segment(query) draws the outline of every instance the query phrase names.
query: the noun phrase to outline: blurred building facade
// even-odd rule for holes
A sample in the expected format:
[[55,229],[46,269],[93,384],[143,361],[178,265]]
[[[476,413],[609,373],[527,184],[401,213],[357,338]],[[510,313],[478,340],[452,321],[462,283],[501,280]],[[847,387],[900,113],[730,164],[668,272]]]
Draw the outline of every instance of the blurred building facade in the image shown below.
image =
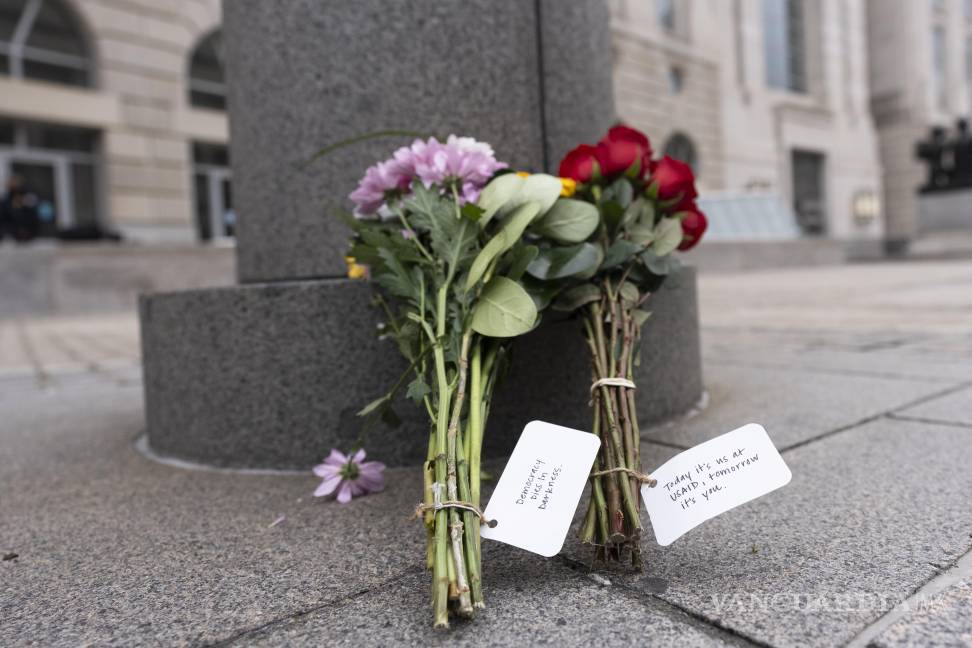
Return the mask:
[[222,71],[218,53],[220,0],[0,0],[0,180],[20,175],[40,198],[46,231],[99,228],[119,231],[128,239],[157,242],[188,242],[217,239],[230,233],[233,225],[227,150],[227,124]]
[[883,235],[883,222],[878,216],[881,173],[877,138],[869,107],[865,0],[612,0],[616,56],[615,82],[619,116],[648,132],[660,150],[692,162],[710,199],[705,202],[717,222],[722,208],[744,203],[749,211],[752,197],[765,197],[773,218],[790,220],[792,226],[766,229],[761,223],[747,223],[744,212],[732,230],[719,230],[712,233],[733,239],[798,236],[823,237],[875,249]]
[[[932,125],[948,125],[972,106],[972,0],[608,0],[612,16],[616,105],[620,117],[650,134],[656,150],[693,164],[714,216],[713,238],[758,238],[764,234],[746,229],[745,213],[758,203],[769,218],[792,221],[775,235],[836,240],[854,246],[888,242],[892,248],[914,236],[918,211],[916,190],[924,175],[913,148]],[[234,227],[223,78],[219,44],[220,0],[0,0],[0,181],[20,174],[42,198],[46,232],[95,225],[121,232],[128,240],[191,243],[230,240]],[[741,220],[736,230],[718,228],[735,217],[722,207],[735,205]]]
[[915,189],[925,181],[927,170],[915,157],[915,142],[928,137],[931,127],[951,127],[958,118],[968,118],[972,109],[972,0],[868,0],[868,33],[870,48],[870,66],[871,106],[879,136],[883,173],[884,198],[890,252],[902,251],[919,230],[919,205]]

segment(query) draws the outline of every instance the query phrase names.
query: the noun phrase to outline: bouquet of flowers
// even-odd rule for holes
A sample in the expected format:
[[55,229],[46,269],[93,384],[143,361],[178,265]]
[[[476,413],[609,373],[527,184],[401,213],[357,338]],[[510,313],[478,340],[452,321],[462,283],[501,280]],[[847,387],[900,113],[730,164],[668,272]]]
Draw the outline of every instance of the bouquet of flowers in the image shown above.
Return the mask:
[[389,296],[376,298],[387,319],[384,330],[393,337],[410,367],[392,390],[360,411],[365,416],[388,415],[394,394],[407,383],[407,395],[426,410],[430,423],[423,500],[417,511],[427,528],[427,563],[433,574],[432,600],[435,626],[448,626],[450,612],[471,617],[475,608],[484,606],[480,543],[480,456],[493,390],[507,360],[510,339],[531,330],[539,320],[536,302],[520,280],[539,250],[521,240],[525,229],[543,222],[565,188],[558,178],[541,174],[526,178],[509,172],[496,175],[507,166],[496,160],[490,146],[466,137],[450,136],[444,143],[432,138],[396,150],[392,157],[369,168],[351,198],[356,206],[354,217],[346,219],[355,233],[348,256],[349,276],[369,276]]
[[641,531],[639,486],[653,481],[642,472],[639,448],[640,439],[633,374],[638,361],[641,328],[651,313],[643,307],[666,275],[679,266],[672,252],[690,249],[699,242],[708,224],[704,215],[697,207],[694,176],[690,166],[666,156],[654,161],[648,137],[636,130],[622,125],[613,127],[596,146],[582,145],[569,152],[560,164],[559,175],[576,181],[576,202],[584,202],[595,222],[580,243],[549,232],[538,242],[539,254],[528,270],[533,277],[550,284],[557,296],[551,308],[574,313],[580,318],[592,366],[593,431],[603,441],[591,480],[591,498],[580,533],[583,542],[594,545],[597,559],[620,561],[627,549],[634,565],[642,567],[638,541]]

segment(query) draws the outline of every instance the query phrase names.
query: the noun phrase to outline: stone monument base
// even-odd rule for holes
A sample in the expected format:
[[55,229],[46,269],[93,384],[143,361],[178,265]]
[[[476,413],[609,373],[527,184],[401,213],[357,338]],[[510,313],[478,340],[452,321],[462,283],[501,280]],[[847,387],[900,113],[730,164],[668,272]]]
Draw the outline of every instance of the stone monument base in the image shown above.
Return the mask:
[[921,194],[918,199],[919,213],[918,230],[920,234],[924,234],[962,230],[972,231],[972,188]]
[[[378,339],[379,311],[370,305],[371,285],[342,278],[258,284],[146,295],[139,299],[148,444],[155,455],[223,467],[305,469],[320,461],[332,447],[348,448],[359,440],[362,422],[354,413],[392,385],[406,367],[392,339]],[[498,389],[485,440],[484,455],[496,457],[509,453],[527,421],[538,419],[589,430],[589,364],[577,321],[549,319],[538,330],[515,341],[512,371]],[[645,327],[640,366],[637,371],[639,420],[644,427],[687,411],[701,399],[702,391],[695,272],[689,267],[669,278],[648,304],[653,313]],[[394,408],[404,421],[396,428],[373,426],[362,440],[371,457],[391,465],[417,465],[425,458],[428,424],[423,410],[401,396]]]

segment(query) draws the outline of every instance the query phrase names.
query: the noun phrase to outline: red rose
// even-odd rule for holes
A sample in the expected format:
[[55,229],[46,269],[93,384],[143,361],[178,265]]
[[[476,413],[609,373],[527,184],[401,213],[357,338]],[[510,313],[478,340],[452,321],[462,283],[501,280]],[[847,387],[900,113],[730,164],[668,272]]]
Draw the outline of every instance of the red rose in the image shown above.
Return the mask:
[[658,199],[664,202],[678,200],[672,211],[679,211],[689,207],[697,196],[694,179],[694,174],[690,166],[667,155],[660,160],[651,163],[651,184],[657,187]]
[[698,244],[707,228],[707,220],[704,214],[697,209],[696,205],[693,202],[685,212],[681,222],[683,233],[683,239],[678,248],[681,251],[686,251]]
[[636,161],[640,161],[639,177],[643,177],[648,167],[652,153],[650,143],[646,135],[639,131],[623,125],[619,125],[610,129],[597,146],[597,158],[603,175],[608,178],[622,174],[630,168]]
[[591,180],[593,173],[593,166],[595,161],[597,161],[595,147],[583,144],[568,152],[560,163],[558,175],[561,177],[571,178],[580,183],[585,183]]

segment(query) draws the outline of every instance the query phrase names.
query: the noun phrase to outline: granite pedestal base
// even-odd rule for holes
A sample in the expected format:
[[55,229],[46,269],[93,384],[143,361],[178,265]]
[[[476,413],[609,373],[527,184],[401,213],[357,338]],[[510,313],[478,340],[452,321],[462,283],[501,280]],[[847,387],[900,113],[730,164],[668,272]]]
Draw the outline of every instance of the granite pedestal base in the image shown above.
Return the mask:
[[[370,304],[371,285],[340,278],[238,286],[142,296],[140,302],[148,444],[157,455],[225,467],[305,469],[322,459],[332,447],[348,448],[360,438],[362,421],[354,413],[393,384],[405,367],[393,340],[376,337],[379,314]],[[514,344],[513,368],[497,394],[484,447],[485,456],[503,456],[511,450],[526,422],[537,419],[588,430],[589,367],[576,320],[549,321]],[[700,399],[702,388],[694,269],[687,269],[670,278],[651,300],[653,315],[646,326],[639,375],[639,420],[648,425],[686,411]],[[428,427],[423,410],[401,397],[395,407],[403,420],[399,428],[371,427],[364,440],[369,455],[390,465],[416,465],[424,459]]]

